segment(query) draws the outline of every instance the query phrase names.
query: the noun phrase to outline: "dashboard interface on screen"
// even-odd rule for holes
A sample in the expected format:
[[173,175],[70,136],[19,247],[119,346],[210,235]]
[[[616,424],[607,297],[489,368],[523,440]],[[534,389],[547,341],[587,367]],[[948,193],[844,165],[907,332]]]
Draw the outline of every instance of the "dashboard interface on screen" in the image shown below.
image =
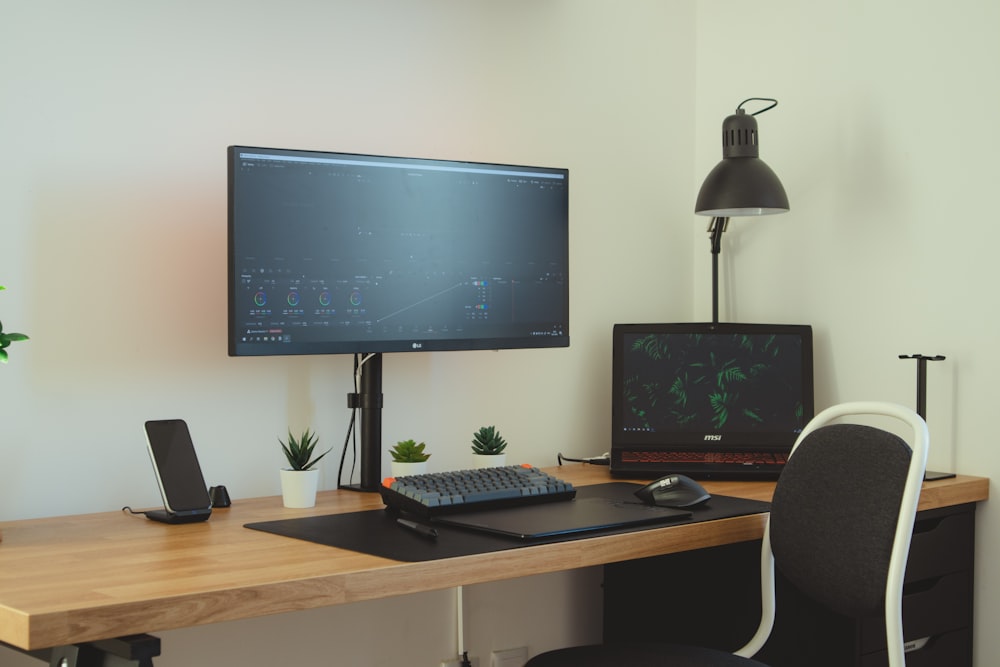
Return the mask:
[[569,344],[568,284],[568,171],[563,169],[232,146],[229,150],[229,350],[231,355],[303,354],[537,347],[561,347]]

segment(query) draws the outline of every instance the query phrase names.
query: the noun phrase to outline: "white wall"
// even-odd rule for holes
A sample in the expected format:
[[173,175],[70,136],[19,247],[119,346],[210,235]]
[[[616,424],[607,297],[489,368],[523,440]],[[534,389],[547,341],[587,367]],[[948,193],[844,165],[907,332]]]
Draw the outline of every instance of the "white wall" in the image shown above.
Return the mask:
[[[518,459],[551,465],[557,451],[589,456],[606,450],[609,430],[610,333],[613,322],[685,319],[692,310],[691,205],[694,188],[694,4],[597,0],[365,0],[317,0],[136,3],[124,0],[0,2],[0,285],[0,311],[6,330],[28,332],[32,341],[11,347],[11,362],[0,370],[0,520],[155,505],[158,499],[140,428],[146,418],[182,417],[189,421],[209,484],[226,484],[235,499],[278,493],[279,435],[309,425],[339,451],[348,420],[345,397],[352,383],[349,357],[227,359],[225,343],[225,146],[244,144],[564,166],[571,170],[571,348],[563,350],[386,355],[384,441],[414,437],[428,442],[439,470],[467,465],[470,434],[482,424],[498,424]],[[435,664],[453,653],[454,607],[451,591],[165,633],[161,666],[227,663],[251,665],[312,664],[311,656],[336,654],[340,665]],[[590,570],[467,589],[470,646],[476,653],[528,643],[534,650],[591,637],[599,626],[595,613],[570,614],[599,598],[598,572]],[[418,638],[413,646],[371,640],[391,626]],[[324,487],[335,486],[336,459],[330,455],[324,465]],[[526,594],[535,613],[511,617]],[[0,649],[4,665],[17,659]]]
[[[752,321],[800,321],[814,324],[817,352],[817,408],[844,400],[881,399],[915,405],[916,362],[898,360],[898,354],[943,354],[948,359],[928,364],[927,416],[932,438],[929,467],[1000,478],[1000,455],[994,441],[997,358],[996,258],[1000,229],[989,212],[998,174],[993,131],[1000,93],[993,74],[1000,52],[995,32],[1000,22],[1000,6],[988,0],[963,0],[947,3],[870,0],[835,3],[805,3],[792,0],[713,0],[697,3],[697,180],[719,159],[720,150],[711,130],[747,96],[773,96],[780,106],[758,117],[762,158],[779,174],[791,200],[791,213],[767,218],[732,220],[723,251],[727,290],[725,319]],[[978,516],[976,588],[976,665],[994,664],[1000,641],[993,631],[1000,617],[1000,573],[992,564],[1000,554],[1000,515],[989,501],[981,505]],[[697,310],[707,311],[710,272],[706,239],[695,239]]]
[[[939,3],[880,0],[817,4],[789,0],[676,2],[591,0],[235,2],[138,4],[124,1],[23,3],[0,0],[0,284],[0,313],[7,329],[31,334],[0,371],[0,520],[151,505],[157,498],[139,427],[146,418],[180,416],[190,421],[209,483],[226,483],[236,498],[278,493],[276,436],[308,424],[338,448],[346,427],[350,359],[228,359],[225,355],[225,145],[238,143],[568,166],[572,175],[572,347],[567,350],[386,356],[385,440],[417,437],[431,443],[440,469],[464,463],[468,434],[482,423],[498,423],[510,437],[513,453],[546,464],[558,450],[592,454],[607,449],[610,326],[613,322],[709,318],[709,255],[703,220],[690,214],[697,184],[719,157],[718,126],[741,99],[755,95],[777,96],[781,105],[759,117],[763,157],[780,175],[792,201],[789,215],[732,222],[723,248],[723,320],[810,322],[816,329],[818,406],[860,397],[914,402],[915,363],[896,359],[899,353],[945,354],[929,370],[932,466],[1000,478],[1000,457],[989,438],[997,362],[991,346],[1000,323],[991,292],[998,228],[979,207],[996,175],[990,122],[1000,96],[992,73],[1000,48],[993,36],[1000,8],[986,0]],[[209,664],[211,654],[249,665],[271,665],[290,648],[289,664],[304,664],[334,647],[343,665],[435,664],[451,652],[454,608],[450,591],[166,633],[161,666]],[[582,610],[599,597],[597,572],[591,570],[469,588],[470,648],[481,653],[526,642],[535,650],[588,637],[598,620]],[[1000,554],[1000,518],[988,502],[978,510],[977,665],[1000,653],[1000,641],[988,631],[1000,617],[1000,575],[986,566]],[[392,625],[421,637],[413,649],[383,643],[363,653],[356,641]],[[523,595],[535,595],[531,615],[505,614]],[[334,461],[324,469],[326,487],[334,485]]]

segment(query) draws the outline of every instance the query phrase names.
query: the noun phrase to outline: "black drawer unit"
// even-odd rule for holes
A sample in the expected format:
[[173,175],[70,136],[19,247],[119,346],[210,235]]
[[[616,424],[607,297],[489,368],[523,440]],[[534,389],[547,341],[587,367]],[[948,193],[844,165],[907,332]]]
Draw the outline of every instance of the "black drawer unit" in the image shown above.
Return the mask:
[[[973,657],[972,642],[972,628],[968,627],[961,630],[942,634],[917,642],[912,648],[908,648],[906,655],[906,667],[949,667],[953,665],[971,665]],[[861,661],[861,667],[885,667],[888,663],[886,650],[876,652],[863,655]]]
[[[907,666],[922,665],[940,665],[950,667],[972,666],[974,505],[964,505],[953,508],[943,508],[919,513],[915,524],[905,578],[903,604],[904,639],[907,649]],[[885,626],[882,618],[862,621],[860,630],[859,649],[864,667],[884,667],[888,664],[885,649]]]
[[[759,541],[606,565],[605,571],[604,641],[634,640],[690,643],[730,650],[740,647],[752,634],[759,619]],[[971,667],[972,661],[973,579],[975,504],[922,511],[917,515],[906,572],[903,603],[904,637],[907,644],[907,666]],[[771,639],[758,657],[774,667],[796,667],[806,664],[816,667],[883,667],[887,664],[884,619],[880,617],[858,621],[826,612],[807,599],[779,576],[776,583],[778,611]]]

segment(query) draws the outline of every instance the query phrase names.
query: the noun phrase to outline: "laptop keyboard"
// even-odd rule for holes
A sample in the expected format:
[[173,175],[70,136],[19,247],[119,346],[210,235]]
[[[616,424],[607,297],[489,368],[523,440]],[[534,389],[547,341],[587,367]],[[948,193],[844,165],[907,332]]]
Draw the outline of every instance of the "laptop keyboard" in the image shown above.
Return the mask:
[[732,464],[755,465],[784,465],[787,461],[787,455],[770,452],[693,452],[625,450],[621,452],[621,460],[623,464],[637,463],[696,464]]
[[577,491],[571,484],[529,465],[519,465],[446,472],[384,479],[380,490],[383,502],[390,508],[406,511],[424,518],[431,518],[435,516],[573,499]]

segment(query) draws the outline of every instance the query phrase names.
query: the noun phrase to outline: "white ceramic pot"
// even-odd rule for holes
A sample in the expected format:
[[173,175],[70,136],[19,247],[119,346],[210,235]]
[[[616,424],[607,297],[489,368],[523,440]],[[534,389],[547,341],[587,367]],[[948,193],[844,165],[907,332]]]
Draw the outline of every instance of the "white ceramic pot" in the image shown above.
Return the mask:
[[427,461],[419,462],[401,462],[391,461],[391,473],[393,477],[398,477],[427,474]]
[[286,508],[309,508],[315,506],[319,477],[319,469],[314,469],[301,471],[285,469],[280,470],[283,503]]
[[506,465],[506,456],[505,452],[500,454],[493,455],[479,454],[473,454],[473,467],[478,469],[478,468],[501,467]]

